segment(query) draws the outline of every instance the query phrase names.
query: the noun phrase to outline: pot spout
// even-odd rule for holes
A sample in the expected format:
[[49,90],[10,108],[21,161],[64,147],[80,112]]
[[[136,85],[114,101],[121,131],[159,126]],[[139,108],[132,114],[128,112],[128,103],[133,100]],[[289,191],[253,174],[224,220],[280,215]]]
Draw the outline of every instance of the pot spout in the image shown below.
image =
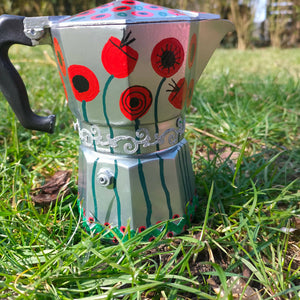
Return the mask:
[[226,33],[234,31],[235,27],[229,20],[211,19],[213,20],[207,20],[199,22],[198,27],[198,37],[196,55],[195,60],[196,64],[195,77],[196,81],[198,81],[211,56],[221,41],[224,37]]

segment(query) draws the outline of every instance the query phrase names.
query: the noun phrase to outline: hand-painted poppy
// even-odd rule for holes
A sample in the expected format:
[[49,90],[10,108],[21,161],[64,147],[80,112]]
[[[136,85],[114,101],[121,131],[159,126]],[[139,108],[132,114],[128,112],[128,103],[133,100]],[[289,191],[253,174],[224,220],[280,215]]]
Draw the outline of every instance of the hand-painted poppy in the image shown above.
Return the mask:
[[196,53],[197,42],[197,38],[196,34],[193,34],[193,35],[191,39],[189,47],[188,60],[188,64],[189,68],[191,68],[194,62]]
[[145,115],[150,107],[152,102],[152,95],[150,91],[145,87],[136,85],[138,86],[133,86],[128,88],[121,94],[120,101],[119,105],[121,110],[125,117],[132,121]]
[[167,237],[170,238],[174,236],[174,232],[170,231],[167,233]]
[[100,90],[99,89],[99,85],[98,80],[95,74],[88,68],[82,65],[71,65],[68,69],[68,73],[71,85],[74,95],[77,100],[81,102],[84,100],[87,102],[92,101],[98,94]]
[[146,227],[144,226],[140,226],[138,230],[139,232],[140,233],[146,230]]
[[124,233],[125,233],[126,229],[126,226],[121,226],[120,229],[121,232]]
[[88,220],[89,223],[94,223],[94,218],[93,217],[89,217]]
[[119,243],[117,237],[114,236],[112,240],[113,244],[118,244]]
[[129,6],[128,6],[122,5],[124,6],[118,6],[113,8],[111,11],[117,12],[129,10],[132,8]]
[[141,4],[141,2],[132,0],[125,0],[120,3],[124,4],[131,5],[136,5]]
[[126,35],[124,30],[123,37],[121,41],[115,37],[110,37],[108,41],[103,48],[101,57],[103,65],[107,72],[117,78],[124,78],[128,76],[134,69],[138,59],[138,52],[128,45],[135,41],[135,38],[130,39],[131,31]]
[[154,47],[152,52],[151,59],[152,66],[156,73],[161,76],[167,78],[173,76],[179,70],[182,65],[184,58],[184,50],[180,42],[175,38],[167,38],[162,40]]
[[56,56],[59,67],[64,77],[65,75],[66,77],[66,68],[63,54],[58,41],[54,36],[53,43],[54,47],[54,51]]
[[169,84],[169,87],[170,85],[172,89],[171,90],[167,90],[167,92],[170,92],[170,94],[168,98],[169,101],[174,107],[178,109],[182,109],[183,105],[186,95],[187,87],[187,83],[185,78],[181,78],[177,83],[172,79],[173,84]]

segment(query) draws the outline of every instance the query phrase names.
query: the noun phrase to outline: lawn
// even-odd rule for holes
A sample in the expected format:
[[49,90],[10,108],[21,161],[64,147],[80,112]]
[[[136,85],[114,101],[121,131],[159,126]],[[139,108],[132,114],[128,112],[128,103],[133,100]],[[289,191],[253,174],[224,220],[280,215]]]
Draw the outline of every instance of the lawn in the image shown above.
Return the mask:
[[[51,49],[47,47],[28,48],[15,45],[10,53],[16,67],[25,81],[32,106],[37,113],[45,115],[53,112],[57,117],[57,126],[54,135],[22,129],[5,99],[0,94],[0,183],[0,297],[7,299],[249,299],[300,299],[300,140],[299,120],[300,110],[300,49],[277,50],[273,49],[258,49],[245,51],[217,49],[196,87],[192,103],[187,113],[186,139],[189,141],[200,204],[191,227],[181,236],[166,239],[163,235],[154,241],[145,243],[141,241],[147,230],[125,242],[119,241],[118,245],[102,244],[100,235],[87,234],[81,226],[76,206],[77,194],[77,158],[79,139],[73,128],[73,117],[68,109]],[[71,177],[68,186],[50,206],[34,203],[38,188],[58,171],[71,171]]]

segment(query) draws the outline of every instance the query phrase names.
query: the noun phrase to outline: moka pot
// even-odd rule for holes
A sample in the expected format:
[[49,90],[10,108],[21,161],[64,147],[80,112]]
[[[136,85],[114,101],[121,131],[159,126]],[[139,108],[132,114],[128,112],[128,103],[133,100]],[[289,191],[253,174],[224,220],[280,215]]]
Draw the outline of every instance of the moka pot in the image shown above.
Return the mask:
[[115,241],[117,236],[126,238],[130,229],[132,234],[142,231],[164,220],[175,219],[167,225],[157,227],[144,238],[151,240],[158,236],[165,228],[168,236],[180,233],[187,227],[198,202],[195,192],[194,178],[188,144],[184,138],[185,124],[185,110],[191,102],[194,87],[213,52],[226,33],[234,29],[229,21],[220,19],[218,15],[170,9],[137,1],[126,0],[112,2],[73,16],[25,17],[6,15],[0,16],[0,89],[24,127],[47,132],[54,132],[55,116],[37,116],[30,108],[26,90],[22,80],[8,58],[8,48],[14,44],[33,46],[44,44],[52,44],[57,61],[58,68],[69,106],[76,120],[75,124],[81,143],[79,150],[78,202],[84,226],[91,232],[105,232],[106,237]]

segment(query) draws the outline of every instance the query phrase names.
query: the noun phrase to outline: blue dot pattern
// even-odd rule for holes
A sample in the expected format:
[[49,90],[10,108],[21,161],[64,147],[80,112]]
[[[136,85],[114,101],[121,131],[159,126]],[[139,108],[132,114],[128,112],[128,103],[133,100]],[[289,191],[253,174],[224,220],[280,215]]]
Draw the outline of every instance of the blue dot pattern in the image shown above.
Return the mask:
[[67,18],[61,21],[59,26],[68,26],[77,25],[105,24],[115,24],[152,22],[171,21],[186,21],[214,19],[220,19],[219,15],[204,13],[194,12],[172,9],[160,6],[132,0],[121,0],[117,1],[114,1]]

